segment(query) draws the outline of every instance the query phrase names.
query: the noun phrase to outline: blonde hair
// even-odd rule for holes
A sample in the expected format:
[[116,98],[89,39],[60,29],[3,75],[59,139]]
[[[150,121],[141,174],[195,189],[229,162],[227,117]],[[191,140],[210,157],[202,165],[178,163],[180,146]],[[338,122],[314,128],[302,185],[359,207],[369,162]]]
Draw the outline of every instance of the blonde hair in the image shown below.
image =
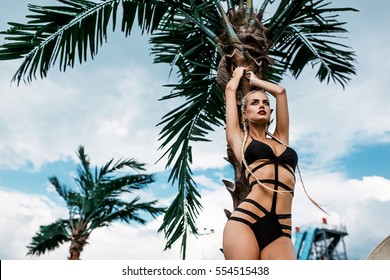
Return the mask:
[[[267,186],[260,182],[260,181],[247,164],[244,153],[245,151],[245,146],[248,138],[249,132],[249,126],[248,121],[244,118],[243,113],[246,111],[248,98],[252,93],[260,91],[266,93],[262,90],[252,90],[242,98],[241,109],[242,121],[242,125],[244,133],[244,136],[241,147],[241,151],[242,161],[244,165],[246,170],[253,176],[258,184],[263,187],[274,192],[283,194],[286,192],[293,192],[291,191],[284,191],[276,190]],[[304,184],[298,162],[297,163],[297,168],[300,180],[305,194],[308,198],[315,206],[328,215],[330,214],[324,210],[308,193]],[[267,130],[267,135],[285,147],[290,147],[282,141]],[[249,185],[249,180],[248,183]]]

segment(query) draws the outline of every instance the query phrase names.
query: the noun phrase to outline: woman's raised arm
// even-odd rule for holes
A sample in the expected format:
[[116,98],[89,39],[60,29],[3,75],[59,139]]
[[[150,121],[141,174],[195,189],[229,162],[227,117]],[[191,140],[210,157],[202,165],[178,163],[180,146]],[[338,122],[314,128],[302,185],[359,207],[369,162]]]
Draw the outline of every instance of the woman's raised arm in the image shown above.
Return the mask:
[[234,70],[232,79],[228,83],[225,90],[226,110],[226,138],[227,142],[235,155],[240,162],[241,158],[240,152],[242,139],[242,132],[240,127],[239,112],[238,114],[236,94],[240,81],[244,74],[245,68],[243,67],[239,67]]

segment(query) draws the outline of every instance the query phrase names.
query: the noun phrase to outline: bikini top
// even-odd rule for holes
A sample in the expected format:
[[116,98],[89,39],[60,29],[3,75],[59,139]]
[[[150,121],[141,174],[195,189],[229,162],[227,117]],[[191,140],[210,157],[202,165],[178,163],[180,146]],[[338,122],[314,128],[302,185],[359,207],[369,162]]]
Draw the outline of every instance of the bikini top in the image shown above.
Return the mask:
[[[292,195],[294,194],[293,190],[278,180],[278,176],[277,169],[279,164],[286,169],[292,173],[295,177],[294,173],[298,163],[298,156],[294,149],[290,147],[286,146],[286,149],[277,157],[269,145],[258,140],[254,140],[251,136],[252,140],[247,147],[244,153],[244,156],[248,165],[252,164],[257,160],[265,159],[269,159],[269,161],[260,164],[252,169],[252,173],[266,165],[274,163],[276,171],[275,176],[275,180],[265,179],[259,181],[266,183],[273,183],[277,182],[276,186],[280,186],[287,190],[291,191]],[[299,175],[302,182],[302,185],[306,195],[313,204],[317,206],[320,210],[329,215],[323,208],[309,196],[303,184],[300,172],[299,171]],[[251,183],[251,187],[257,183],[256,180]],[[276,202],[276,195],[274,195],[274,201],[274,206]],[[291,169],[286,166],[289,166],[293,168],[293,172]],[[248,174],[247,180],[252,174]],[[245,170],[245,167],[243,163],[243,170]]]
[[268,159],[271,161],[277,160],[283,165],[285,164],[293,168],[294,172],[298,162],[298,156],[294,149],[287,146],[285,150],[278,156],[276,156],[273,150],[269,145],[262,142],[258,140],[253,139],[246,149],[244,153],[245,158],[248,166],[257,160],[264,159]]

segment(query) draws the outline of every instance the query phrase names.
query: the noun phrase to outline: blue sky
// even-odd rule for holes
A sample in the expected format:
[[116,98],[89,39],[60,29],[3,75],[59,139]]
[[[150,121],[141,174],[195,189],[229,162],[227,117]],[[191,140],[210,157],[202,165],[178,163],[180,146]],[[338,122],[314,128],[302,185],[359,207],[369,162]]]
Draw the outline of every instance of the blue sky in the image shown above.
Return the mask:
[[[162,116],[180,103],[157,101],[169,91],[163,85],[174,81],[174,75],[169,77],[169,66],[153,64],[146,38],[135,31],[128,39],[119,31],[109,34],[108,43],[102,46],[95,60],[61,73],[56,66],[49,72],[48,78],[18,87],[10,82],[21,61],[1,61],[0,73],[0,221],[0,259],[65,259],[67,255],[67,244],[52,253],[39,257],[26,256],[26,247],[39,227],[67,214],[62,202],[50,188],[47,178],[55,174],[61,180],[70,182],[77,165],[75,150],[83,144],[93,163],[99,165],[113,158],[132,157],[147,164],[148,171],[157,173],[158,182],[139,194],[146,200],[159,198],[161,205],[170,205],[176,190],[168,183],[164,160],[154,164],[162,155],[157,139],[161,128],[156,126]],[[390,70],[390,42],[387,29],[389,25],[387,1],[379,0],[369,3],[363,0],[349,1],[334,1],[340,6],[352,6],[361,12],[344,14],[341,19],[347,21],[348,37],[344,42],[353,48],[357,55],[357,74],[344,90],[338,85],[319,83],[309,67],[298,80],[287,77],[281,84],[287,89],[290,106],[291,124],[291,144],[298,152],[305,185],[309,193],[330,212],[329,223],[346,225],[349,236],[345,238],[349,258],[365,259],[374,247],[390,233],[390,225],[387,221],[390,213],[390,102],[387,83]],[[188,250],[188,259],[223,259],[219,250],[222,240],[222,232],[225,220],[223,208],[231,209],[231,199],[220,180],[232,178],[231,168],[224,159],[226,148],[223,128],[218,128],[210,136],[213,142],[194,145],[194,177],[201,191],[203,208],[197,224],[207,234],[212,227],[215,233],[191,239]],[[90,243],[82,254],[82,259],[179,259],[179,246],[163,253],[165,242],[163,236],[157,233],[161,217],[143,226],[115,224],[111,228],[98,230],[91,235]],[[305,197],[299,182],[297,182],[294,209],[294,227],[319,222],[323,216]],[[0,29],[5,30],[9,21],[24,22],[28,2],[36,4],[54,4],[54,0],[19,1],[3,0],[0,21]]]

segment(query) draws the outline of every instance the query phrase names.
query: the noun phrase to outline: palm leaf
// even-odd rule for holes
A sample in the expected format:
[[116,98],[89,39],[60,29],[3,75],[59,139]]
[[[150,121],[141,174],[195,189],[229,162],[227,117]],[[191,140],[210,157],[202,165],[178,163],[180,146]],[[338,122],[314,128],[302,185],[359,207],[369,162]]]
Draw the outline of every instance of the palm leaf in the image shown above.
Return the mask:
[[48,251],[51,251],[57,248],[62,244],[66,242],[70,241],[70,235],[66,228],[69,226],[69,221],[60,219],[55,222],[49,225],[44,226],[40,226],[40,229],[32,239],[32,241],[29,246],[26,247],[29,249],[27,255],[36,255],[38,256]]
[[[208,141],[207,136],[209,132],[213,131],[215,126],[222,126],[224,122],[224,102],[221,91],[217,88],[215,77],[216,67],[219,58],[214,40],[215,35],[221,27],[218,18],[218,14],[213,4],[207,1],[194,1],[192,6],[186,3],[173,15],[166,15],[159,29],[153,33],[150,41],[153,45],[152,54],[156,54],[155,63],[168,63],[180,69],[178,74],[181,78],[178,84],[166,85],[173,88],[171,93],[161,99],[166,101],[177,97],[185,99],[184,103],[164,116],[162,120],[158,125],[163,125],[159,139],[162,143],[159,149],[166,149],[161,158],[167,156],[167,168],[172,167],[169,179],[173,184],[177,183],[179,193],[166,213],[159,231],[164,231],[167,238],[166,249],[170,248],[182,236],[181,249],[182,258],[186,257],[186,243],[188,232],[197,233],[196,219],[201,209],[200,196],[195,183],[192,179],[192,172],[190,166],[192,162],[192,142]],[[193,19],[198,16],[198,21]],[[199,17],[205,20],[200,21]]]
[[311,63],[313,67],[318,65],[317,76],[321,82],[325,80],[328,84],[331,80],[345,87],[345,85],[355,73],[355,68],[353,64],[355,61],[355,53],[347,46],[338,42],[343,38],[339,35],[348,31],[343,27],[346,23],[337,21],[338,12],[358,11],[352,8],[340,8],[328,7],[331,3],[324,3],[324,0],[312,1],[305,1],[282,1],[273,17],[267,22],[271,39],[275,43],[269,52],[271,56],[278,57],[278,54],[282,54],[282,58],[278,59],[279,65],[283,65],[284,71],[289,70],[296,79],[299,76],[305,66]]
[[149,214],[154,218],[161,214],[165,212],[165,207],[155,207],[157,202],[155,199],[154,201],[138,203],[140,199],[138,196],[129,202],[126,202],[122,200],[116,199],[105,199],[105,203],[99,206],[99,211],[96,211],[94,215],[90,218],[90,223],[89,228],[92,229],[105,226],[109,226],[112,222],[119,221],[127,223],[136,222],[142,224],[146,224],[147,220],[141,217],[141,212],[145,212]]
[[[145,164],[139,163],[133,159],[119,160],[113,164],[114,160],[112,159],[97,171],[97,166],[95,169],[95,178],[92,174],[88,157],[84,150],[84,146],[80,146],[78,150],[78,156],[81,163],[78,169],[78,175],[75,179],[83,193],[85,198],[82,206],[80,210],[81,219],[90,224],[89,227],[92,228],[100,221],[106,225],[108,220],[103,220],[108,216],[115,215],[115,213],[126,213],[123,204],[127,209],[127,215],[131,215],[132,208],[127,207],[127,203],[122,201],[121,196],[126,193],[130,193],[134,190],[139,190],[154,182],[154,174],[127,174],[129,173],[120,174],[121,169],[128,167],[138,170],[144,170]],[[149,207],[144,209],[149,211],[153,207]],[[141,220],[133,219],[138,222],[143,223]],[[155,212],[160,213],[160,208]]]
[[64,5],[60,6],[47,6],[29,5],[30,14],[26,17],[31,19],[27,24],[9,23],[10,29],[0,34],[8,35],[4,38],[11,43],[0,45],[0,60],[18,59],[23,58],[23,62],[12,79],[19,84],[22,79],[26,82],[31,82],[39,74],[41,78],[46,77],[49,68],[58,62],[60,70],[64,71],[69,67],[73,68],[77,59],[80,63],[86,61],[89,55],[92,59],[98,52],[99,47],[107,40],[108,25],[112,22],[113,30],[115,30],[117,18],[118,7],[121,2],[123,13],[121,29],[127,37],[131,32],[134,21],[138,19],[139,25],[143,31],[149,32],[156,28],[167,8],[163,1],[129,0],[103,0],[98,3],[84,0],[56,0]]
[[[132,191],[141,189],[147,186],[147,184],[155,182],[153,174],[137,174],[135,175],[126,175],[115,178],[105,178],[95,185],[94,189],[91,193],[83,208],[83,212],[86,220],[90,220],[97,215],[100,215],[107,210],[107,206],[111,204],[115,206],[114,202],[120,203],[122,200],[122,196],[126,193],[131,193]],[[111,207],[109,211],[114,211]],[[98,213],[102,211],[102,213]]]
[[79,193],[72,190],[72,189],[65,185],[60,183],[57,177],[55,176],[51,176],[53,177],[49,177],[49,181],[55,189],[59,195],[63,198],[66,203],[68,208],[73,212],[77,212],[78,211],[82,208],[84,197]]

